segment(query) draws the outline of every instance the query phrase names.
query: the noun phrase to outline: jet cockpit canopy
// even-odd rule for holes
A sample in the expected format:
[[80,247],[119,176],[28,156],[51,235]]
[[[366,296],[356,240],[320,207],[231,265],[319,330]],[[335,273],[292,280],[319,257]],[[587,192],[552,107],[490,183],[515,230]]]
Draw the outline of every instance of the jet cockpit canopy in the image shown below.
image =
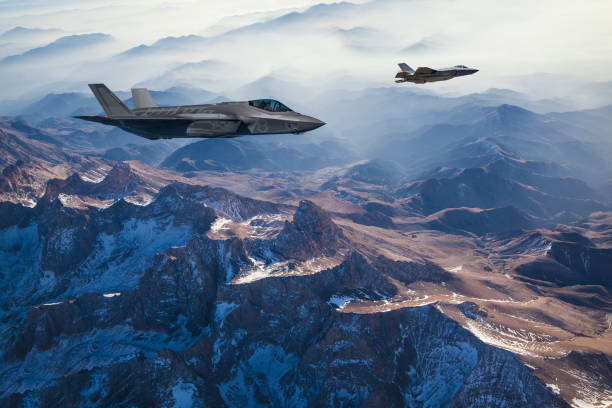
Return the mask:
[[273,112],[287,112],[292,110],[280,102],[272,99],[260,99],[248,101],[249,105],[257,108]]

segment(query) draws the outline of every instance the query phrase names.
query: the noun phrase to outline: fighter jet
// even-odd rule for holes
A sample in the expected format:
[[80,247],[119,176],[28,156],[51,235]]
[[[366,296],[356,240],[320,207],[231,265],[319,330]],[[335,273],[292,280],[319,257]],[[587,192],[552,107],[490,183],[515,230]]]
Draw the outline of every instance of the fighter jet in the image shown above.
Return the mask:
[[459,65],[447,68],[435,69],[424,67],[420,67],[415,71],[405,63],[398,63],[401,71],[396,74],[396,83],[411,82],[417,84],[423,84],[427,82],[434,82],[448,80],[458,76],[463,76],[472,74],[478,72],[478,69],[469,68],[463,65]]
[[111,91],[103,84],[89,84],[90,88],[105,112],[106,116],[75,116],[75,118],[116,126],[126,131],[148,139],[185,138],[229,138],[247,135],[302,133],[324,126],[325,122],[293,111],[282,103],[272,99],[262,99],[239,102],[226,102],[211,104],[184,106],[158,107],[148,90],[141,88],[132,89],[134,109],[130,109]]

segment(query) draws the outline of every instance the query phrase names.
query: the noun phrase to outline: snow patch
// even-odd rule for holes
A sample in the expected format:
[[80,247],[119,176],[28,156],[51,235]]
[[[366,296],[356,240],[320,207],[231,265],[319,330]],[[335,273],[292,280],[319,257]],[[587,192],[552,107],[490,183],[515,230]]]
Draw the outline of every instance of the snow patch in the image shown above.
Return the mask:
[[119,289],[127,290],[135,286],[146,269],[152,266],[155,254],[164,251],[173,246],[185,245],[192,235],[192,229],[186,225],[174,225],[173,217],[141,219],[132,218],[125,222],[121,231],[113,234],[99,234],[91,254],[78,268],[78,273],[71,287],[73,288],[67,295],[77,295],[89,291],[115,293]]
[[231,283],[234,284],[242,284],[249,283],[272,276],[295,276],[310,275],[338,266],[343,260],[344,255],[340,252],[334,257],[318,257],[307,260],[303,262],[287,261],[279,261],[274,259],[272,253],[268,251],[269,253],[264,255],[269,263],[266,265],[263,260],[250,257],[252,265],[241,269]]
[[230,228],[226,226],[234,221],[230,219],[221,217],[218,217],[213,223],[210,228],[211,232],[215,233],[222,230],[227,230]]
[[[427,337],[421,342],[415,343],[415,350],[418,355],[418,361],[423,362],[417,366],[406,367],[405,373],[411,380],[412,385],[402,390],[406,406],[420,406],[428,408],[445,406],[464,385],[466,380],[478,363],[478,352],[470,343],[461,341],[449,343],[435,338]],[[415,328],[401,325],[402,338],[413,337]],[[395,354],[405,352],[401,347]]]
[[52,306],[62,304],[62,302],[60,301],[56,302],[53,302],[41,304],[41,306]]
[[245,221],[244,220],[241,213],[245,205],[239,200],[231,196],[224,197],[226,198],[222,200],[217,200],[211,199],[210,195],[206,192],[202,191],[191,196],[195,199],[195,201],[201,204],[212,208],[222,213],[234,221],[239,222]]
[[263,214],[257,215],[241,223],[241,226],[247,231],[250,238],[261,239],[270,239],[276,235],[283,228],[284,224],[283,215],[279,213],[275,214]]
[[183,350],[198,341],[199,337],[194,338],[184,327],[185,319],[183,316],[176,325],[182,327],[171,335],[154,331],[138,331],[127,325],[119,325],[105,329],[96,329],[80,335],[67,336],[63,335],[57,341],[57,345],[47,350],[42,351],[35,348],[30,351],[23,360],[12,363],[3,363],[0,367],[0,398],[13,393],[22,393],[28,390],[41,388],[49,384],[52,379],[70,375],[81,370],[91,370],[97,367],[104,367],[127,361],[133,358],[136,353],[143,352],[147,358],[153,358],[161,349],[170,349],[176,351]]
[[289,381],[283,381],[284,377],[293,370],[299,361],[298,357],[292,354],[287,354],[280,346],[265,344],[255,350],[248,360],[239,363],[233,373],[233,378],[226,382],[219,385],[219,391],[224,401],[230,406],[250,407],[258,406],[256,392],[257,388],[269,390],[270,399],[269,406],[289,406],[306,407],[306,402],[302,395],[302,390]]
[[184,383],[180,380],[172,389],[172,397],[174,400],[173,408],[189,408],[194,406],[194,396],[196,392],[196,388],[194,384],[190,383]]
[[555,384],[545,384],[548,388],[552,390],[555,394],[559,395],[560,393],[560,388]]
[[584,400],[575,398],[571,401],[571,405],[577,408],[605,408],[609,407],[612,402],[612,395],[610,399],[600,400],[602,401]]
[[343,309],[346,305],[347,304],[352,301],[356,299],[355,298],[346,296],[342,296],[334,295],[329,299],[328,304],[338,309]]
[[[536,235],[524,241],[515,247],[507,249],[505,252],[511,251],[513,253],[517,253],[531,255],[539,255],[548,252],[552,246],[552,242],[546,239],[540,235]],[[501,249],[507,247],[512,244],[512,240],[510,243],[499,248]]]
[[225,318],[234,310],[240,305],[236,303],[219,302],[216,306],[214,321],[222,328],[224,323]]
[[0,299],[0,305],[6,301],[14,301],[21,296],[31,296],[39,289],[47,290],[52,288],[55,284],[55,275],[49,271],[41,271],[40,264],[42,248],[39,242],[37,224],[33,224],[23,228],[12,226],[0,231],[0,293],[11,294]]
[[532,333],[525,330],[516,330],[505,327],[498,327],[479,318],[479,321],[470,320],[466,322],[466,328],[482,341],[490,345],[494,346],[522,355],[537,357],[537,355],[528,351],[527,346],[530,341],[535,341],[539,343],[551,339],[547,339]]
[[80,207],[84,205],[84,201],[77,196],[75,195],[71,195],[63,193],[58,194],[58,199],[62,204],[63,206],[68,207]]
[[60,255],[70,255],[74,247],[76,233],[75,229],[69,228],[62,228],[64,229],[59,229],[52,232],[47,239],[47,250],[56,253]]

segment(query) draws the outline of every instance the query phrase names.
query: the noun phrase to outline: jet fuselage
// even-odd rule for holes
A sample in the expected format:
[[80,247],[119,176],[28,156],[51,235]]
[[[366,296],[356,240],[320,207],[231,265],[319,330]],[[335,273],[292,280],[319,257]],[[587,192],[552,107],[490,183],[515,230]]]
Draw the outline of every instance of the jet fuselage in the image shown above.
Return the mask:
[[77,118],[116,126],[128,132],[150,139],[191,137],[196,138],[214,138],[219,137],[228,138],[246,135],[300,133],[315,129],[326,124],[318,119],[295,112],[276,100],[267,99],[239,102],[225,102],[213,104],[162,107],[152,106],[129,109],[107,88],[102,84],[94,84],[89,86],[106,112],[106,116],[78,116]]
[[469,68],[463,65],[445,68],[433,69],[426,67],[419,67],[415,72],[404,64],[399,64],[402,70],[396,74],[396,78],[395,82],[399,83],[408,82],[419,84],[423,84],[429,82],[435,82],[448,80],[456,77],[474,74],[479,71],[477,69]]

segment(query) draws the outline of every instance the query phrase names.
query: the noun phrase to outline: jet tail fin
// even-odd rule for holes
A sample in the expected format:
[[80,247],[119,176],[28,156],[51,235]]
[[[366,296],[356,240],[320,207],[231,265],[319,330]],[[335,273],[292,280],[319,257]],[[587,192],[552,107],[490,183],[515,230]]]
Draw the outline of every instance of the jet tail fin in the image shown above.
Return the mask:
[[132,88],[131,90],[133,98],[134,108],[137,109],[156,107],[158,106],[146,88]]
[[411,74],[414,74],[415,71],[409,66],[405,63],[400,63],[398,64],[402,72],[407,72]]
[[89,86],[94,95],[108,116],[133,116],[132,111],[109,89],[103,84],[89,84]]

